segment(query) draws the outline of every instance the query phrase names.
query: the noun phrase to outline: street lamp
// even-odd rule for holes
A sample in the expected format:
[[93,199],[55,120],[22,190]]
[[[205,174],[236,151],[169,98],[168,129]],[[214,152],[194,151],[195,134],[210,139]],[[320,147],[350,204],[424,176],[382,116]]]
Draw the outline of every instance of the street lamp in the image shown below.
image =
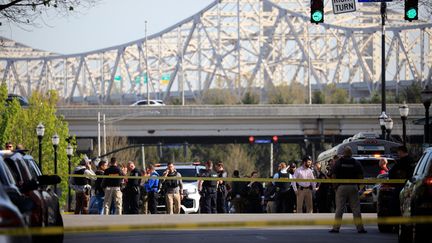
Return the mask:
[[[52,142],[54,150],[54,174],[57,175],[57,150],[59,143],[60,138],[59,137],[57,134],[54,134],[52,137]],[[57,192],[57,185],[54,185],[54,190],[56,194]]]
[[387,140],[390,140],[391,134],[391,132],[393,128],[393,121],[391,117],[387,117],[384,122],[385,122],[385,127],[387,134]]
[[429,143],[429,108],[431,104],[432,94],[432,90],[430,89],[428,85],[426,85],[424,90],[421,93],[421,97],[423,104],[425,108],[425,117],[424,136],[424,143],[428,145]]
[[[66,149],[66,151],[68,159],[68,175],[72,174],[71,173],[71,158],[73,155],[73,153],[74,151],[72,146],[69,142]],[[68,212],[72,211],[71,210],[71,190],[69,182],[68,184]]]
[[409,108],[405,102],[399,107],[399,110],[402,121],[402,125],[403,125],[402,129],[403,135],[402,134],[403,140],[403,144],[406,148],[406,122],[409,112]]
[[45,129],[44,125],[40,122],[36,128],[37,137],[38,137],[39,155],[39,168],[42,173],[42,139],[44,135]]
[[386,111],[382,111],[381,115],[379,117],[379,121],[382,132],[382,139],[385,139],[385,133],[386,135],[385,131],[386,129],[385,125],[385,121],[388,117],[385,112]]

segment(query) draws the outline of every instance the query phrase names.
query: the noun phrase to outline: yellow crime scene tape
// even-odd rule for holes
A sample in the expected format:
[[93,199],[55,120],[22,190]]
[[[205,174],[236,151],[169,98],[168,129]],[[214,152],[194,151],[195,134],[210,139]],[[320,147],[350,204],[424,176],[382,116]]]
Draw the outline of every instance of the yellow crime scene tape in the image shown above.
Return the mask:
[[154,179],[167,180],[191,180],[214,181],[219,181],[242,182],[253,182],[251,181],[260,182],[305,182],[328,183],[338,183],[365,184],[379,184],[383,183],[390,184],[402,184],[407,181],[404,179],[354,179],[300,179],[278,178],[277,179],[271,178],[247,178],[219,177],[166,177],[158,176],[160,177],[142,176],[128,176],[106,175],[97,175],[93,176],[85,175],[71,174],[67,175],[67,174],[63,176],[75,177],[98,178],[123,179],[145,179],[145,180],[150,178]]
[[156,231],[179,230],[208,230],[226,228],[260,228],[277,227],[300,226],[330,226],[336,223],[343,225],[362,223],[366,225],[377,224],[428,224],[432,223],[432,216],[416,216],[414,217],[397,217],[375,218],[334,220],[330,219],[306,219],[284,220],[243,221],[221,222],[186,223],[180,223],[176,224],[172,223],[160,224],[122,225],[87,226],[61,227],[42,227],[20,228],[12,228],[0,229],[0,235],[11,235],[15,236],[20,235],[26,235],[30,234],[35,235],[75,234],[92,233],[107,233],[120,232],[143,231]]

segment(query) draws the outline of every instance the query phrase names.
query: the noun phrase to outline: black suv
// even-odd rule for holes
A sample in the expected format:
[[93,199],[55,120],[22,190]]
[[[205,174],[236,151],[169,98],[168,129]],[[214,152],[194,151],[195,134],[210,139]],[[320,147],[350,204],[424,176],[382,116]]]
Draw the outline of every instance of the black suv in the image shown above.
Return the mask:
[[[413,177],[406,182],[400,194],[400,207],[402,215],[406,217],[419,216],[432,216],[432,148],[427,148],[418,162],[414,170]],[[398,234],[400,243],[406,242],[425,243],[432,241],[432,235],[430,232],[432,225],[430,224],[420,224],[400,225]]]

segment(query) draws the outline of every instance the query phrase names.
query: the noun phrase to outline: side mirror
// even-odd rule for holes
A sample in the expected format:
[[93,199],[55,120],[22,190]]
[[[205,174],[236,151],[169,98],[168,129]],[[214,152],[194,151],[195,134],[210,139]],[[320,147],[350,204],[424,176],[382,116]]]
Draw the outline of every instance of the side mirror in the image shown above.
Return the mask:
[[42,175],[38,177],[39,186],[40,185],[46,186],[49,185],[55,185],[60,183],[61,182],[61,178],[57,175]]
[[20,191],[23,193],[29,192],[30,191],[37,190],[39,186],[38,182],[36,180],[32,180],[27,182],[26,182],[20,187]]

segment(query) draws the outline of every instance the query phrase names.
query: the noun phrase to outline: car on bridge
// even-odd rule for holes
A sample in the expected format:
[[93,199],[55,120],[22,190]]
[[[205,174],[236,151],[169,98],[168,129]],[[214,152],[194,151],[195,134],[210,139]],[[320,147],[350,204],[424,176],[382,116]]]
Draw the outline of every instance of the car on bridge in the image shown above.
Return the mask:
[[[181,203],[181,213],[189,214],[192,213],[199,213],[199,204],[201,196],[198,191],[198,181],[194,180],[183,180],[183,193],[184,197]],[[176,171],[180,173],[182,177],[197,177],[200,171],[206,168],[200,163],[194,163],[174,163]],[[158,211],[165,211],[165,196],[162,192],[159,198],[158,205]],[[155,169],[161,177],[167,167],[166,165],[158,165]]]
[[139,100],[129,106],[142,106],[146,105],[153,106],[163,106],[165,105],[163,101],[161,100],[149,100],[149,105],[146,99],[142,100]]

